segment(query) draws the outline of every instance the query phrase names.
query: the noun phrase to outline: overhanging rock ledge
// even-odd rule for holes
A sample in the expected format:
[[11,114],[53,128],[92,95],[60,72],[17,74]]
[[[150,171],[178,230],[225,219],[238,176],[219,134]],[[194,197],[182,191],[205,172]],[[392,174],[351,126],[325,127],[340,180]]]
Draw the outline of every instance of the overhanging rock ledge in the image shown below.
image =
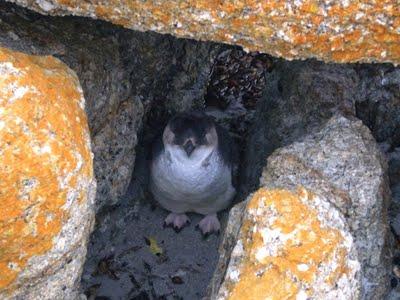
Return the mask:
[[192,0],[166,1],[149,0],[145,1],[126,1],[120,0],[102,1],[90,0],[86,1],[70,0],[8,0],[44,14],[55,15],[76,15],[105,20],[134,30],[145,31],[150,30],[198,40],[208,40],[240,45],[249,50],[255,50],[288,59],[300,59],[315,58],[328,62],[389,62],[397,65],[400,61],[400,8],[396,0],[354,1],[342,0],[338,1],[316,0],[257,1],[253,0],[225,1]]

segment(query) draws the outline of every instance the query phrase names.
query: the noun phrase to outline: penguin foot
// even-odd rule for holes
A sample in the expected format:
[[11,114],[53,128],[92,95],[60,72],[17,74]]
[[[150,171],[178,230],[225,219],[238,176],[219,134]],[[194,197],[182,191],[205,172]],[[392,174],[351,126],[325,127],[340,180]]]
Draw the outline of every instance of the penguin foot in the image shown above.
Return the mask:
[[198,226],[202,233],[202,234],[206,236],[214,232],[218,234],[220,230],[220,224],[218,219],[217,214],[212,214],[205,216],[199,223],[197,226]]
[[164,222],[164,227],[171,226],[177,232],[179,232],[185,225],[190,223],[190,219],[184,214],[170,213],[166,218]]

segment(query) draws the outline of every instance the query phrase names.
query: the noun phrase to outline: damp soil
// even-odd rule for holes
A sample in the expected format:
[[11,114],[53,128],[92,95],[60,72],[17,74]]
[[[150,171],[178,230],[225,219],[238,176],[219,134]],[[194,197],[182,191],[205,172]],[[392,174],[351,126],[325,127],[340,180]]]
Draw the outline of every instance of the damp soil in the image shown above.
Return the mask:
[[221,233],[204,237],[196,227],[203,216],[192,213],[188,213],[191,223],[178,232],[169,227],[164,227],[164,220],[169,212],[159,206],[148,191],[149,165],[149,150],[157,128],[163,128],[165,121],[155,124],[153,117],[144,127],[140,140],[136,149],[136,156],[135,167],[129,187],[123,198],[118,201],[118,205],[107,207],[96,215],[96,225],[89,242],[86,262],[83,271],[81,282],[81,292],[85,294],[88,300],[101,300],[134,299],[139,300],[152,299],[202,299],[205,295],[219,258],[218,249],[226,224],[228,215],[228,210],[223,211],[218,214],[221,225]]
[[[171,228],[163,228],[163,221],[169,212],[153,204],[151,199],[144,199],[143,203],[138,204],[132,198],[134,194],[132,186],[122,201],[122,204],[103,216],[99,216],[97,229],[92,234],[82,280],[82,291],[90,299],[202,299],[218,259],[218,247],[221,236],[213,235],[204,238],[196,228],[196,224],[201,220],[202,216],[195,214],[188,215],[192,223],[178,233]],[[227,211],[219,214],[223,229],[227,219]]]

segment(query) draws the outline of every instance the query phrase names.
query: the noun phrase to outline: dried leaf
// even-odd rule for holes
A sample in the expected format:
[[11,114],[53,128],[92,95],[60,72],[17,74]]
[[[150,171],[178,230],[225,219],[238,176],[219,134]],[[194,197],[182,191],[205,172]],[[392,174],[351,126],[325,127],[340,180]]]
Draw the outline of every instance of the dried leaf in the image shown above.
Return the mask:
[[159,255],[163,254],[163,249],[160,247],[159,247],[157,242],[155,238],[153,237],[145,238],[146,244],[148,245],[151,253],[157,256],[161,256]]

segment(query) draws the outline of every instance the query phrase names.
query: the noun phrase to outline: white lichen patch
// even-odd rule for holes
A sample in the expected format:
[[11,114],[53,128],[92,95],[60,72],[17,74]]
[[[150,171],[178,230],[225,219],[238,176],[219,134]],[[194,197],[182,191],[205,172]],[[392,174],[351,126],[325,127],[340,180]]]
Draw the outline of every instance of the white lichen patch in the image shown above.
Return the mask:
[[208,11],[201,10],[203,11],[198,11],[200,12],[196,14],[197,19],[200,21],[210,21],[210,23],[213,19],[213,18],[210,12]]
[[15,76],[20,76],[24,74],[24,73],[21,69],[14,67],[14,65],[10,62],[0,62],[0,73],[2,76],[3,77],[7,76],[7,77],[12,75]]
[[20,79],[26,72],[20,69],[15,67],[11,62],[0,62],[0,84],[2,87],[0,95],[0,104],[6,102],[4,103],[12,104],[16,101],[24,98],[29,93],[38,93],[37,89],[33,86],[25,85],[21,85]]
[[305,272],[309,270],[309,266],[307,264],[301,263],[303,264],[298,264],[297,267],[298,270],[302,272]]
[[296,296],[296,300],[305,300],[309,299],[309,298],[307,294],[304,290],[300,290],[298,294]]
[[263,239],[263,245],[257,250],[256,255],[257,260],[261,262],[267,257],[273,256],[277,256],[279,253],[279,251],[286,242],[291,239],[295,238],[293,232],[289,234],[283,234],[280,229],[267,228],[263,228],[259,231]]
[[55,9],[56,6],[51,2],[50,1],[42,0],[38,0],[37,3],[40,7],[42,9],[47,12],[51,11],[51,10]]
[[21,99],[30,89],[28,87],[24,86],[22,86],[18,87],[12,84],[8,86],[11,88],[12,88],[12,95],[9,99],[8,101],[11,103],[12,103],[17,100]]

